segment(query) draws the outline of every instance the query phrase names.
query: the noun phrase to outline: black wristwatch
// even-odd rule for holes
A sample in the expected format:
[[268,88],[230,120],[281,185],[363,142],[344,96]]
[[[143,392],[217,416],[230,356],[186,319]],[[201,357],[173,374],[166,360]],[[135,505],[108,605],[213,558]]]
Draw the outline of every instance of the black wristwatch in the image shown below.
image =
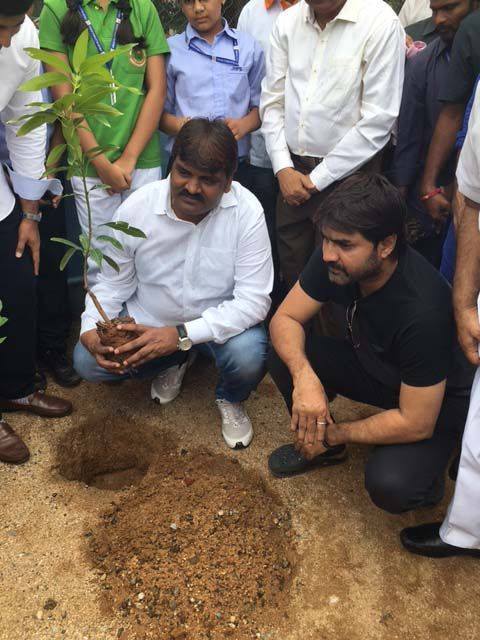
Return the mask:
[[184,324],[181,324],[176,326],[177,331],[179,336],[179,339],[177,345],[177,349],[181,351],[189,351],[193,345],[192,340],[188,336],[186,328]]
[[325,425],[325,429],[324,436],[322,443],[322,444],[327,450],[335,448],[336,445],[331,445],[328,441],[327,431],[328,425]]

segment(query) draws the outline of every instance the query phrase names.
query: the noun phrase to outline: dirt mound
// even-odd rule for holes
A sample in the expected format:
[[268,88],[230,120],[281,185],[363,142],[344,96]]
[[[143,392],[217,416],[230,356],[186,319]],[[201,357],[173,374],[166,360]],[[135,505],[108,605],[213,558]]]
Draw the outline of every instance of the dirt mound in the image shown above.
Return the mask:
[[151,428],[142,428],[119,417],[113,421],[102,418],[83,424],[66,434],[58,450],[58,471],[67,478],[86,482],[98,488],[117,490],[136,483],[122,493],[112,494],[114,501],[95,529],[86,533],[89,560],[98,571],[105,610],[121,617],[119,636],[123,640],[207,640],[270,638],[269,631],[280,627],[279,611],[285,611],[295,558],[290,516],[277,497],[267,491],[260,477],[242,468],[237,459],[200,450],[190,452],[176,449],[169,440]]

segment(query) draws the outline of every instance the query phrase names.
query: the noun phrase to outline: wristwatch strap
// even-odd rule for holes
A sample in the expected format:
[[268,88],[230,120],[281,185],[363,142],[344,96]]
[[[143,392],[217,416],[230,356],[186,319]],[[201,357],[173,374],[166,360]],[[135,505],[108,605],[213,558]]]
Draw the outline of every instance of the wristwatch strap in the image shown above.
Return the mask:
[[188,338],[188,336],[186,328],[184,324],[180,324],[176,326],[176,329],[179,335],[179,338],[182,339]]
[[37,214],[26,212],[22,212],[22,219],[25,219],[37,222],[40,222],[42,219],[42,215],[40,212]]

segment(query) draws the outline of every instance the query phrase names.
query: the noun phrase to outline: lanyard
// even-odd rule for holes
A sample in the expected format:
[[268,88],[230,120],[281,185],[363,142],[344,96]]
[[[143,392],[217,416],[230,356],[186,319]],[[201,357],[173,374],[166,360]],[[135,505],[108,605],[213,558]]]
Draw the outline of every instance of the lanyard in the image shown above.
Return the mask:
[[[214,56],[206,52],[201,49],[194,43],[192,41],[188,42],[188,48],[193,51],[211,59],[213,62],[217,62],[237,67],[239,66],[239,55],[238,40],[233,37],[233,47],[235,59],[234,60],[226,58],[219,56]],[[186,41],[188,41],[186,31],[185,36]]]
[[[78,5],[78,11],[88,29],[90,37],[91,37],[99,54],[105,53],[105,51],[82,5]],[[117,40],[118,30],[123,18],[123,14],[121,10],[117,10],[115,25],[109,50],[110,52],[115,51],[117,44]],[[113,60],[111,60],[105,64],[107,68],[112,73]],[[115,93],[111,93],[111,98],[112,106],[116,101],[116,97]]]

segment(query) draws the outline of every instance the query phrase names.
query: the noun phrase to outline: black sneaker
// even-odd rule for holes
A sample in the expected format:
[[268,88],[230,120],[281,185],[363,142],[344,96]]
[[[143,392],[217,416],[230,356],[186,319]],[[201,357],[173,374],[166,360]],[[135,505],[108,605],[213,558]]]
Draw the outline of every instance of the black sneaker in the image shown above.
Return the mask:
[[76,386],[81,382],[81,378],[74,369],[66,354],[59,351],[51,350],[49,351],[43,352],[39,360],[39,369],[42,371],[48,371],[59,385],[63,387],[72,387]]
[[330,449],[310,460],[308,460],[298,452],[296,450],[293,444],[288,444],[280,447],[272,452],[268,461],[268,465],[271,472],[275,477],[287,477],[303,473],[314,469],[320,467],[337,465],[345,461],[347,456],[346,445],[339,445]]

